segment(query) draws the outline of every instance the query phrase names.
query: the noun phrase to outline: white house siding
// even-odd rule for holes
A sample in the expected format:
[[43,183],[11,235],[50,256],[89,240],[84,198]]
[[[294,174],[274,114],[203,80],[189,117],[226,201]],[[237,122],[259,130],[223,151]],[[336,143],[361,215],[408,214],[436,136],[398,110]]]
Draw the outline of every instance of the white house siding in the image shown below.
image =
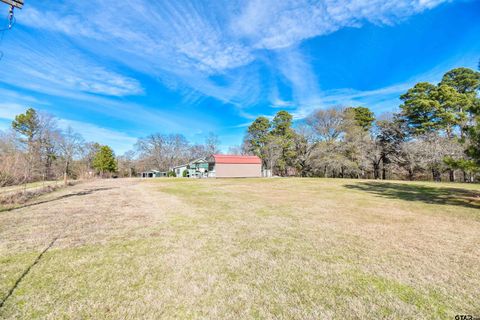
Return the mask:
[[174,171],[176,175],[176,177],[183,177],[183,173],[186,169],[187,171],[187,166],[182,166],[180,167],[176,167],[175,166]]

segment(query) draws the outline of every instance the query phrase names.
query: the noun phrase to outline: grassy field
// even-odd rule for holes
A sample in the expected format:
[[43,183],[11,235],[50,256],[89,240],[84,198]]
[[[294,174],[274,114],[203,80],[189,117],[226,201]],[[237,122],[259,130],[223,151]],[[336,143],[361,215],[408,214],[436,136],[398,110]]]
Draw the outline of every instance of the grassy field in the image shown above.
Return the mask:
[[321,179],[280,179],[194,180],[180,179],[130,180],[126,179],[89,182],[44,196],[21,208],[0,214],[0,318],[32,319],[85,318],[118,319],[198,318],[219,319],[453,319],[458,314],[480,315],[480,185],[391,182]]

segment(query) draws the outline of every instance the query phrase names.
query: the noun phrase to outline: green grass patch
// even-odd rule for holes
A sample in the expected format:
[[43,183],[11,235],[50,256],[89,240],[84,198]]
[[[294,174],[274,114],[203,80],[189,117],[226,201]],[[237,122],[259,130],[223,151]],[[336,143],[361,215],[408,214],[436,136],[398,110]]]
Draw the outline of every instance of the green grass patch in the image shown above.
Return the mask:
[[[422,292],[412,286],[390,279],[358,271],[346,273],[351,278],[356,289],[355,290],[359,289],[366,293],[368,290],[373,289],[385,299],[385,303],[389,303],[388,299],[397,299],[408,305],[415,306],[418,313],[426,314],[428,319],[449,319],[455,310],[449,310],[449,299],[443,296],[439,293],[433,290],[426,289]],[[394,311],[387,305],[381,305],[381,311],[388,315]]]

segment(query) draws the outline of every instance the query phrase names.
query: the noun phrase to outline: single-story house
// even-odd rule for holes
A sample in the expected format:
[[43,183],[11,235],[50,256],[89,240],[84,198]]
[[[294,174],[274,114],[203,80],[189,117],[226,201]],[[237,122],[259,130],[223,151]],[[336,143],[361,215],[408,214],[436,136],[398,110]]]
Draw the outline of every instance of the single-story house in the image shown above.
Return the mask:
[[262,177],[262,162],[260,158],[256,156],[230,155],[222,155],[216,154],[207,158],[209,165],[208,176],[211,177],[221,178]]
[[176,166],[171,169],[171,171],[173,171],[175,173],[176,177],[183,177],[183,172],[187,170],[188,168],[188,164],[184,164],[182,165]]
[[151,170],[149,171],[141,172],[137,175],[140,177],[145,178],[150,178],[165,177],[167,176],[167,172],[162,172],[158,170]]

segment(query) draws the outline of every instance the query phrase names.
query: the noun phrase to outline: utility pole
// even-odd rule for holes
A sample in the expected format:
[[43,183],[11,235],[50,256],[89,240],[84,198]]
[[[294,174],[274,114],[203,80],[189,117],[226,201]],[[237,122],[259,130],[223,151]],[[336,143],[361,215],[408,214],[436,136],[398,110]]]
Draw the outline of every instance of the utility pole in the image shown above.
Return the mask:
[[2,2],[10,6],[8,18],[9,23],[8,25],[8,29],[10,29],[12,28],[15,21],[14,18],[14,10],[15,8],[20,9],[22,9],[24,4],[24,0],[0,0]]
[[22,9],[22,8],[24,4],[24,0],[0,0],[0,1],[5,3],[11,6],[12,7],[19,8],[17,9]]

